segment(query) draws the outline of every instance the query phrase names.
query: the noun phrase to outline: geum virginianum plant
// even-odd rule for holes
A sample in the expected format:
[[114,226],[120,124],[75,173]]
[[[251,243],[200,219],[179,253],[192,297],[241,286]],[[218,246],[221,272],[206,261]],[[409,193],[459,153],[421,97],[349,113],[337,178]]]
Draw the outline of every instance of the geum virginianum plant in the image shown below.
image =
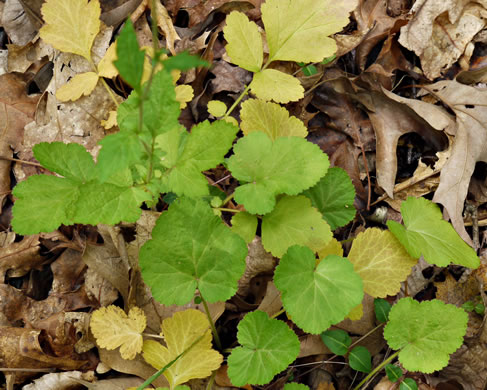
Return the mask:
[[[355,237],[347,258],[331,232],[354,219],[354,187],[344,169],[329,167],[328,157],[315,145],[306,140],[306,127],[278,104],[300,99],[304,94],[297,78],[271,68],[274,61],[318,62],[334,54],[336,47],[331,35],[348,23],[348,10],[332,7],[322,0],[268,0],[261,7],[269,54],[264,65],[263,40],[257,25],[240,12],[230,13],[224,32],[229,56],[236,65],[253,72],[255,77],[229,109],[214,100],[208,110],[222,120],[200,122],[188,132],[178,122],[180,111],[170,70],[204,65],[199,59],[185,54],[165,58],[157,45],[150,51],[151,63],[147,68],[146,53],[139,48],[133,28],[128,21],[117,40],[115,65],[122,79],[134,89],[117,110],[118,133],[104,137],[96,162],[81,145],[56,142],[36,144],[33,152],[40,164],[58,176],[34,175],[14,187],[13,229],[21,235],[51,231],[63,225],[136,222],[141,215],[141,205],[155,206],[163,194],[172,193],[177,197],[160,216],[150,238],[139,251],[141,274],[156,300],[166,305],[185,305],[197,297],[202,303],[207,316],[195,311],[180,312],[161,324],[165,345],[142,337],[146,324],[142,310],[132,306],[128,314],[113,306],[93,312],[91,327],[100,347],[119,348],[123,358],[130,359],[141,352],[146,361],[165,375],[172,389],[193,378],[206,377],[222,363],[222,356],[211,348],[210,328],[218,349],[223,349],[209,312],[208,303],[226,301],[236,293],[238,281],[244,273],[247,244],[255,238],[259,219],[263,247],[280,260],[274,274],[274,282],[281,294],[283,309],[272,318],[260,310],[246,314],[238,325],[237,339],[240,345],[232,350],[227,359],[229,377],[235,386],[267,384],[298,357],[300,344],[297,336],[286,323],[274,317],[285,312],[305,333],[320,334],[327,345],[340,342],[352,368],[370,373],[364,380],[397,357],[405,370],[429,373],[446,366],[450,355],[462,344],[468,317],[464,310],[437,300],[419,303],[409,298],[401,299],[390,311],[383,335],[395,353],[373,371],[362,346],[352,349],[344,336],[325,332],[345,318],[360,319],[364,292],[377,299],[395,295],[420,256],[433,265],[446,266],[451,263],[473,268],[479,266],[479,258],[442,217],[438,206],[425,199],[408,198],[401,206],[404,225],[388,221],[389,230],[370,228]],[[203,173],[223,163],[239,184],[233,193],[215,196]],[[241,104],[240,127],[244,135],[233,144],[239,130],[230,114],[250,91],[254,96]],[[221,220],[221,213],[233,213],[231,228]],[[143,83],[144,63],[150,74]],[[228,207],[235,201],[244,208]],[[72,0],[86,7],[86,0]]]

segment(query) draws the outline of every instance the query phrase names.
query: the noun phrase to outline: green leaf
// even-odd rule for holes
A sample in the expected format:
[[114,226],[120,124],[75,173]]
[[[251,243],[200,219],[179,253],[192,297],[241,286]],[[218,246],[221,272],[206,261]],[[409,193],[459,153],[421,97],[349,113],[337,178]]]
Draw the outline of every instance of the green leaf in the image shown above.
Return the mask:
[[44,142],[34,146],[33,151],[34,155],[41,165],[49,170],[67,178],[82,182],[86,182],[92,180],[95,174],[94,170],[95,164],[92,157],[83,146],[75,143],[66,144],[61,142],[56,142],[48,143]]
[[346,171],[338,167],[333,167],[328,170],[326,175],[314,186],[302,194],[305,195],[311,199],[313,206],[317,208],[323,215],[324,219],[329,223],[332,230],[344,226],[350,222],[355,216],[356,211],[354,207],[355,190],[351,180]]
[[244,184],[235,189],[235,200],[239,203],[243,204],[248,212],[254,214],[266,214],[274,208],[276,195],[283,193],[290,195],[295,195],[315,184],[321,177],[325,175],[329,165],[328,157],[315,145],[301,138],[293,137],[279,138],[274,142],[265,134],[261,132],[253,132],[238,141],[234,147],[234,155],[229,158],[228,167],[234,177]]
[[371,356],[369,351],[365,347],[361,346],[357,346],[351,350],[349,356],[349,364],[351,368],[357,371],[368,373],[372,370],[371,360]]
[[284,387],[284,390],[309,390],[309,387],[306,385],[298,383],[292,382],[294,383],[286,383]]
[[374,309],[376,317],[378,321],[384,323],[388,321],[388,319],[389,313],[392,307],[392,306],[389,302],[382,298],[377,298],[375,299],[374,300]]
[[336,50],[335,40],[327,36],[338,32],[348,24],[348,11],[335,8],[344,5],[318,0],[267,0],[261,7],[263,24],[264,22],[269,50],[269,62],[277,60],[292,61],[308,63],[320,61],[334,54]]
[[263,46],[262,39],[257,24],[249,20],[247,16],[243,13],[234,11],[229,14],[226,19],[226,25],[223,30],[225,39],[227,41],[226,50],[233,63],[244,69],[248,70],[252,72],[257,72],[261,70],[263,59]]
[[132,22],[128,19],[117,40],[117,56],[118,58],[114,63],[122,78],[133,88],[137,91],[140,91],[140,82],[142,77],[145,54],[139,48],[134,28]]
[[266,69],[255,74],[250,86],[251,91],[260,99],[265,100],[274,100],[275,102],[284,104],[293,101],[297,101],[304,97],[304,89],[301,85],[300,81],[295,77],[274,69]]
[[278,201],[273,211],[262,218],[262,243],[265,249],[277,257],[281,257],[286,252],[288,248],[294,245],[300,245],[307,246],[316,252],[324,248],[331,239],[332,235],[330,228],[319,212],[311,206],[309,199],[303,196],[283,196]]
[[273,141],[279,137],[284,136],[295,136],[305,138],[308,132],[302,121],[293,116],[289,116],[289,112],[283,107],[277,104],[256,99],[247,99],[241,106],[240,116],[241,120],[241,129],[245,135],[255,131],[261,131],[266,133]]
[[344,355],[348,352],[348,348],[351,346],[352,340],[346,331],[339,329],[333,330],[328,330],[324,332],[320,335],[323,342],[334,354],[339,355]]
[[389,314],[389,322],[384,329],[384,337],[391,348],[396,350],[400,349],[399,360],[404,368],[409,371],[419,371],[425,373],[431,373],[448,365],[449,355],[457,350],[462,345],[468,322],[468,315],[463,309],[444,303],[440,300],[424,301],[420,303],[410,298],[403,298],[393,306]]
[[482,303],[478,303],[477,305],[476,303],[474,310],[477,314],[482,315],[484,315],[485,311],[485,307]]
[[73,223],[72,217],[70,213],[71,207],[79,196],[79,184],[71,179],[63,179],[55,176],[39,175],[29,176],[28,179],[16,185],[13,190],[13,195],[17,198],[13,207],[13,214],[12,227],[15,232],[23,235],[36,234],[42,232],[50,232],[56,229],[62,224],[68,225]]
[[404,227],[395,221],[386,221],[390,230],[413,257],[419,258],[422,254],[427,262],[443,267],[451,263],[471,268],[477,268],[480,263],[479,259],[475,252],[469,245],[464,242],[449,223],[442,219],[442,215],[438,206],[434,203],[424,198],[407,197],[409,198],[401,204],[401,213],[403,217]]
[[395,365],[391,364],[387,364],[385,367],[385,371],[387,376],[390,381],[394,383],[398,381],[398,379],[402,377],[403,373],[401,368]]
[[173,146],[165,141],[168,139],[164,137],[158,139],[158,146],[168,154],[168,164],[165,166],[170,169],[169,175],[162,180],[166,190],[164,192],[173,192],[181,196],[183,195],[193,197],[208,195],[208,182],[201,172],[215,167],[223,161],[225,155],[231,147],[237,132],[238,128],[228,122],[220,121],[216,121],[212,123],[205,121],[193,127],[190,134],[185,138],[178,138]]
[[247,314],[238,326],[237,339],[241,346],[233,349],[228,359],[228,375],[233,385],[240,387],[248,384],[263,385],[271,381],[274,376],[285,369],[297,358],[300,348],[299,340],[295,333],[283,322],[278,320],[269,318],[267,314],[261,311],[255,311]]
[[418,388],[417,383],[411,378],[405,378],[404,381],[402,381],[400,385],[399,390],[417,390]]
[[242,237],[245,241],[247,243],[251,242],[255,236],[258,223],[256,216],[245,212],[241,212],[234,215],[231,220],[232,226],[232,231],[233,231]]
[[362,282],[359,276],[353,271],[353,266],[347,259],[334,255],[329,255],[316,266],[315,255],[308,247],[292,246],[282,258],[274,273],[274,283],[280,292],[284,308],[300,328],[309,333],[318,334],[344,319],[353,308],[362,302],[363,294]]
[[475,306],[474,302],[470,301],[467,301],[461,306],[464,310],[468,312],[472,312],[474,310]]
[[183,305],[191,301],[197,287],[207,302],[225,301],[237,291],[237,283],[245,269],[245,258],[247,254],[247,247],[243,239],[231,231],[213,212],[209,205],[205,201],[186,199],[182,198],[174,201],[166,212],[161,214],[152,233],[152,238],[140,250],[139,259],[142,275],[146,284],[150,286],[155,299],[166,305],[176,304]]
[[206,67],[210,66],[207,61],[203,60],[198,56],[192,55],[185,51],[161,61],[164,67],[164,70],[169,71],[175,70],[186,71],[201,66]]
[[215,100],[210,100],[207,105],[208,113],[214,116],[215,117],[221,117],[226,113],[227,109],[227,108],[226,104],[221,101]]

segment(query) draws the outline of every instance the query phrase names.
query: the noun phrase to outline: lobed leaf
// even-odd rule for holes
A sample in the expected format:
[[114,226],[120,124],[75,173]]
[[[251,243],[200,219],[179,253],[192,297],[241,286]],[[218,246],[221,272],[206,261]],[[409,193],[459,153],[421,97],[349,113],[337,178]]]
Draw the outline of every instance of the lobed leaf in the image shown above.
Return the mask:
[[304,89],[301,85],[300,81],[295,77],[274,69],[266,69],[254,74],[250,87],[251,91],[260,99],[265,100],[273,100],[278,103],[286,103],[299,100],[304,97]]
[[300,348],[299,340],[295,333],[283,322],[278,320],[269,318],[267,314],[261,311],[255,311],[247,314],[238,325],[237,339],[241,346],[233,349],[228,359],[228,375],[233,385],[241,387],[247,384],[263,385],[271,381],[274,376],[285,369],[297,358]]
[[250,242],[254,239],[257,229],[258,221],[256,216],[245,212],[239,212],[233,216],[231,221],[232,225],[232,230],[244,239],[246,243]]
[[362,302],[363,294],[362,282],[358,274],[354,272],[353,266],[347,259],[334,255],[329,255],[316,266],[315,255],[309,248],[300,246],[292,246],[282,258],[274,273],[274,282],[281,294],[283,305],[286,311],[300,328],[309,333],[318,334],[344,319],[353,308]]
[[443,267],[451,263],[471,268],[476,268],[480,265],[480,260],[473,249],[460,238],[451,225],[447,221],[443,220],[441,212],[438,206],[434,203],[424,198],[407,197],[409,198],[401,204],[401,212],[405,226],[393,221],[387,221],[387,225],[390,230],[407,250],[412,257],[419,258],[422,254],[427,262]]
[[82,95],[86,96],[90,94],[95,88],[98,82],[99,76],[94,72],[84,72],[76,75],[65,84],[56,90],[56,98],[61,101],[64,102],[71,100],[72,101],[78,100]]

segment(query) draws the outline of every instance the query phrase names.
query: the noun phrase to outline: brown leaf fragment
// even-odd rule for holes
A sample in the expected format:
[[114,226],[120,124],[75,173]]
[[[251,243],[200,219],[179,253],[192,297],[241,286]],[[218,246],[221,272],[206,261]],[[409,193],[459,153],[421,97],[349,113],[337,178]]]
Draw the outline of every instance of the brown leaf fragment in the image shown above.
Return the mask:
[[475,168],[475,164],[480,161],[487,162],[487,90],[464,85],[454,81],[444,80],[429,86],[427,90],[431,92],[456,113],[456,131],[451,156],[442,169],[440,176],[440,183],[432,201],[443,204],[455,229],[466,242],[472,245],[472,241],[464,227],[463,214],[464,203],[468,190],[470,180]]
[[9,277],[21,277],[33,269],[39,269],[46,262],[46,258],[40,254],[39,237],[38,235],[24,237],[20,242],[14,242],[7,246],[0,249],[0,275],[2,279],[7,271]]
[[15,44],[21,46],[25,45],[33,39],[37,33],[36,28],[31,22],[20,1],[16,0],[8,0],[4,5],[2,17],[0,23],[7,33],[11,41]]
[[217,61],[210,71],[216,77],[210,80],[211,93],[215,94],[224,91],[228,91],[238,93],[242,91],[248,83],[252,80],[252,76],[251,72],[241,68],[233,66],[225,61]]

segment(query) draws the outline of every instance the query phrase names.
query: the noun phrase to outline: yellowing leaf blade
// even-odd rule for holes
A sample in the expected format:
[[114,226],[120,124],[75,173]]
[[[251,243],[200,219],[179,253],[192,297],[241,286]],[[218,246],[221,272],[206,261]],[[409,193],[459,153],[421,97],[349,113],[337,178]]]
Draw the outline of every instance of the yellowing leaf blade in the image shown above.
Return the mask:
[[304,96],[304,89],[301,85],[298,79],[290,75],[274,69],[266,69],[255,74],[253,80],[250,85],[251,90],[259,99],[268,100],[273,100],[278,103],[287,103],[291,101],[296,101],[300,99]]
[[[207,317],[200,311],[194,309],[191,309],[176,313],[170,318],[164,320],[162,324],[162,333],[166,341],[167,347],[153,341],[146,341],[143,346],[144,358],[147,362],[157,369],[161,369],[183,352],[188,351],[163,373],[170,385],[172,389],[178,385],[194,378],[204,378],[208,376],[221,365],[223,358],[219,353],[211,348],[211,341],[212,337]],[[204,335],[195,345],[194,343],[203,335]]]
[[257,72],[261,70],[263,59],[263,48],[262,39],[257,26],[254,22],[250,21],[246,15],[240,12],[233,12],[228,15],[226,21],[227,25],[224,29],[224,35],[227,42],[226,50],[233,63],[243,68],[252,72]]
[[99,1],[95,0],[88,2],[88,0],[49,0],[44,3],[41,10],[43,18],[46,23],[40,30],[40,35],[43,40],[62,52],[68,52],[80,55],[89,60],[91,59],[91,48],[94,40],[100,29],[100,21],[99,19],[101,11]]
[[83,95],[88,96],[95,88],[99,78],[97,74],[93,72],[87,72],[75,75],[72,79],[65,84],[60,87],[56,92],[56,98],[63,102],[70,101],[68,100],[74,101],[78,99]]
[[109,306],[98,309],[91,315],[90,327],[92,332],[96,339],[99,346],[110,350],[120,347],[120,353],[122,358],[130,360],[135,358],[136,354],[142,351],[142,347],[143,343],[142,334],[146,326],[146,318],[143,311],[137,307],[133,307],[130,311],[128,316],[121,308],[114,306]]
[[400,289],[400,283],[406,279],[417,260],[410,256],[406,250],[390,231],[373,228],[369,228],[364,232],[359,234],[354,240],[348,258],[354,265],[354,269],[362,278],[365,292],[374,297],[385,297],[388,295],[394,296]]
[[307,134],[306,126],[297,118],[289,115],[289,112],[283,107],[275,103],[267,102],[257,99],[249,99],[241,104],[241,128],[244,134],[246,135],[254,131],[264,131],[273,141],[281,136],[295,136],[304,138]]
[[119,73],[117,69],[113,63],[117,59],[116,46],[116,41],[109,46],[109,47],[104,56],[100,61],[97,66],[98,70],[98,73],[100,77],[112,78],[116,77]]
[[175,88],[176,98],[176,102],[177,100],[180,104],[180,109],[184,109],[187,105],[187,102],[189,102],[193,99],[194,93],[192,86],[188,85],[177,85]]

